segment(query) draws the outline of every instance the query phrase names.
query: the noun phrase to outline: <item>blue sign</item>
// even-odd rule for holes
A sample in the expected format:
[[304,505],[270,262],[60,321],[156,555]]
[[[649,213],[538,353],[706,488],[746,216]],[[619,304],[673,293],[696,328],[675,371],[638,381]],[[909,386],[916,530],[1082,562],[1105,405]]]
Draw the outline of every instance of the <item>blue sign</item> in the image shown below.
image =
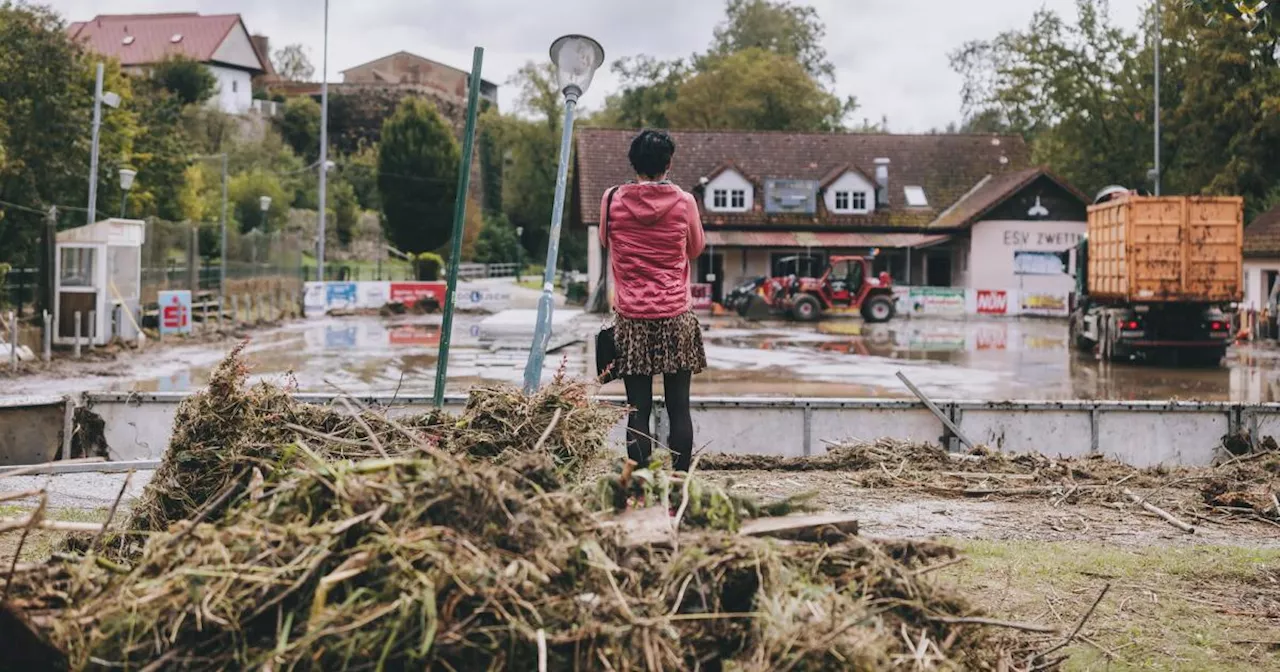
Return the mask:
[[326,284],[326,310],[355,308],[357,303],[357,285],[353,282],[335,282]]
[[472,303],[476,303],[477,304],[481,302],[483,297],[482,293],[479,291],[473,291],[471,294],[471,299]]
[[159,330],[161,334],[190,334],[192,330],[192,299],[190,290],[167,290],[158,292],[159,318]]

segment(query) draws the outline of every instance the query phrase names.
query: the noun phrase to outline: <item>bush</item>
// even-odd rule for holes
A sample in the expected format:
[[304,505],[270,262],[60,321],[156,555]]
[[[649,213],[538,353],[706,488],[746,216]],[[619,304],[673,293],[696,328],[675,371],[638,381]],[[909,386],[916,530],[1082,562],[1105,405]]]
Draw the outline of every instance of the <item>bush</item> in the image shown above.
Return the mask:
[[8,294],[6,286],[6,277],[11,267],[8,263],[0,263],[0,308],[7,307],[8,299]]
[[431,252],[426,252],[418,255],[415,265],[416,269],[417,277],[419,281],[435,281],[439,280],[441,270],[444,265],[444,259],[438,254]]

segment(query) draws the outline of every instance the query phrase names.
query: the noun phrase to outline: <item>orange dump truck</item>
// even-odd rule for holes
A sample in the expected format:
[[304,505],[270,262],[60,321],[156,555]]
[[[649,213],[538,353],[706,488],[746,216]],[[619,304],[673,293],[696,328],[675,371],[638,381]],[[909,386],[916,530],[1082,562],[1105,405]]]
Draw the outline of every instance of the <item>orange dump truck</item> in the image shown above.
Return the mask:
[[1087,235],[1076,250],[1074,269],[1076,277],[1076,305],[1071,317],[1071,335],[1075,346],[1110,360],[1169,355],[1178,363],[1197,365],[1219,365],[1231,340],[1230,309],[1242,296],[1243,199],[1239,197],[1146,197],[1127,195],[1089,207]]

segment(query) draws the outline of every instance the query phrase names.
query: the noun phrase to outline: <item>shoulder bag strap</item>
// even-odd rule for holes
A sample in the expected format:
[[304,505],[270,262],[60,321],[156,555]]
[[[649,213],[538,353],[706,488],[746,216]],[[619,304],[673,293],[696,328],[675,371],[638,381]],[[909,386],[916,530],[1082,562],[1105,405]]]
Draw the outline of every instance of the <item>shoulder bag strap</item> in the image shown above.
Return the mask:
[[602,214],[603,245],[601,250],[605,253],[601,255],[601,267],[599,280],[602,285],[607,278],[608,266],[609,230],[609,223],[611,207],[614,196],[620,187],[616,186],[607,191],[605,208]]

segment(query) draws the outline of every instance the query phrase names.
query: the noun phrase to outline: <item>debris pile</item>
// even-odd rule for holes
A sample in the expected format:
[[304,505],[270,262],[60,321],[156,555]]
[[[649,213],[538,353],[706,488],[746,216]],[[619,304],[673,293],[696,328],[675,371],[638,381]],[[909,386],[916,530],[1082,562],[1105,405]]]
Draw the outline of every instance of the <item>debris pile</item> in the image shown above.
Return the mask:
[[[706,471],[844,471],[852,487],[916,489],[934,494],[961,497],[1047,497],[1056,504],[1090,502],[1130,505],[1135,503],[1149,510],[1156,505],[1201,517],[1210,513],[1280,522],[1280,503],[1274,494],[1280,481],[1280,455],[1273,442],[1261,442],[1260,452],[1237,455],[1213,467],[1168,467],[1136,468],[1099,455],[1051,458],[1038,453],[1010,454],[979,447],[966,453],[951,453],[938,445],[883,439],[871,442],[856,442],[831,446],[825,454],[807,458],[722,454],[704,456],[700,467]],[[1146,491],[1140,498],[1133,491]]]
[[[686,530],[670,545],[628,545],[626,528],[608,521],[578,488],[617,416],[564,382],[530,399],[506,390],[476,391],[461,417],[436,414],[397,421],[369,410],[346,413],[294,403],[283,389],[244,386],[244,370],[235,352],[221,367],[209,390],[183,403],[171,449],[123,535],[144,539],[119,558],[63,552],[6,580],[12,611],[0,621],[0,642],[29,624],[67,659],[42,669],[397,669],[830,670],[910,668],[922,670],[1031,668],[1032,658],[1014,650],[963,597],[930,580],[929,569],[948,563],[953,551],[937,544],[874,542],[847,535],[830,544],[750,538],[719,530]],[[709,517],[755,515],[755,506],[659,471],[644,470],[641,499],[690,495],[690,510]],[[643,479],[634,471],[624,488]]]

